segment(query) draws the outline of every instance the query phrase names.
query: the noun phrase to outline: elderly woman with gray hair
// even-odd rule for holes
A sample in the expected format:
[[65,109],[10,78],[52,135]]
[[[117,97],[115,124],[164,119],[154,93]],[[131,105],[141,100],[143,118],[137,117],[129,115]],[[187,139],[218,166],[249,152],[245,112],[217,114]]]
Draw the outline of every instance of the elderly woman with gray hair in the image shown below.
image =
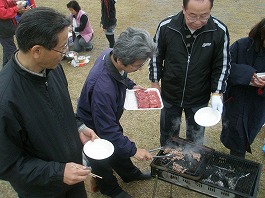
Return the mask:
[[146,31],[132,28],[127,28],[127,30],[121,33],[114,45],[114,49],[110,48],[103,52],[97,59],[86,80],[82,90],[77,109],[77,116],[83,121],[85,125],[91,127],[97,134],[101,138],[108,140],[113,143],[115,150],[113,155],[109,158],[105,160],[97,160],[89,159],[93,172],[103,177],[97,181],[98,187],[102,194],[117,198],[127,198],[131,197],[128,193],[122,190],[118,183],[116,178],[113,174],[113,169],[121,177],[123,181],[127,183],[132,181],[150,179],[151,173],[142,173],[132,162],[130,157],[134,157],[139,160],[152,160],[151,154],[146,149],[137,148],[135,143],[131,141],[128,137],[124,135],[122,126],[119,121],[123,113],[123,108],[125,99],[126,89],[144,89],[140,86],[137,86],[134,82],[127,77],[127,73],[135,72],[141,68],[155,53],[156,49],[151,37]]

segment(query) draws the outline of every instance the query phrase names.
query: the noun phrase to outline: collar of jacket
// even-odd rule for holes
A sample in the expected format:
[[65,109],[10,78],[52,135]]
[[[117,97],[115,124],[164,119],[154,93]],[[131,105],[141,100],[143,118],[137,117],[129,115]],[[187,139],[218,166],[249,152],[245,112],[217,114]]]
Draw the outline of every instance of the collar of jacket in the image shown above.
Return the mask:
[[[46,69],[46,77],[38,76],[28,72],[27,71],[22,69],[18,64],[15,57],[15,53],[19,50],[16,50],[14,53],[10,62],[11,64],[7,66],[13,67],[15,71],[19,73],[21,75],[28,79],[29,79],[41,82],[46,82],[48,77],[49,72],[51,71],[50,69]],[[56,67],[61,67],[60,64]],[[8,62],[7,64],[9,64]]]
[[[176,15],[172,16],[172,20],[169,22],[168,27],[179,32],[184,31],[184,24],[185,24],[184,20],[184,16],[183,11],[181,11]],[[209,31],[213,31],[217,30],[216,26],[214,22],[215,17],[210,16],[210,18],[208,20],[207,24],[204,25],[200,30],[200,32]]]
[[126,85],[127,88],[128,86],[128,84],[126,80],[127,76],[126,73],[124,73],[125,75],[122,76],[112,62],[110,57],[112,53],[112,51],[110,51],[107,55],[106,53],[105,59],[105,63],[107,67],[108,70],[115,80],[116,80],[121,83],[125,85]]

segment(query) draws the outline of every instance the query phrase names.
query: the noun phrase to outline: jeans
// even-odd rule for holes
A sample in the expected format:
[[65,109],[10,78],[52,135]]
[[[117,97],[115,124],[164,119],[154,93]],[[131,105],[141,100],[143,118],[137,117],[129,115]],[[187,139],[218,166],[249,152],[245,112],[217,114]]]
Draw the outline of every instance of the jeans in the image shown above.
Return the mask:
[[79,36],[76,37],[74,41],[74,51],[79,52],[81,52],[83,50],[91,50],[93,47],[92,42],[91,42],[93,38],[93,35],[90,40],[91,41],[86,42],[84,38],[79,35]]
[[117,25],[115,24],[109,27],[105,30],[105,35],[114,35],[114,31]]
[[10,60],[13,54],[16,50],[17,49],[15,44],[14,41],[14,36],[6,38],[0,38],[0,42],[3,48],[3,66]]
[[205,128],[197,124],[194,119],[194,115],[196,111],[203,107],[206,107],[208,104],[193,108],[186,108],[175,106],[172,105],[164,101],[163,100],[164,107],[161,111],[160,120],[160,142],[161,146],[164,146],[175,138],[179,137],[181,122],[182,113],[184,110],[185,114],[186,124],[186,139],[189,141],[202,145],[204,140],[204,136]]

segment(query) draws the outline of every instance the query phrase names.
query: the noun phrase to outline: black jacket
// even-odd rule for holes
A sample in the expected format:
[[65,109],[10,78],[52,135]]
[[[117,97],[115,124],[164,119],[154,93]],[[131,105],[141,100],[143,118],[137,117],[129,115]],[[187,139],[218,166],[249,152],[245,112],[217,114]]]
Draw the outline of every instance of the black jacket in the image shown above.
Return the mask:
[[211,92],[217,92],[222,93],[225,91],[227,78],[229,74],[230,65],[229,48],[229,34],[226,26],[216,18],[210,17],[206,25],[205,25],[199,30],[200,32],[195,39],[190,54],[189,53],[185,42],[184,21],[184,16],[182,11],[176,15],[169,17],[164,20],[159,24],[154,40],[156,42],[158,49],[158,55],[153,57],[150,62],[149,71],[149,79],[153,82],[161,80],[161,92],[163,100],[171,104],[187,108],[197,107],[202,105],[208,103]]
[[61,65],[58,65],[56,69],[51,70],[47,70],[47,77],[42,77],[34,75],[20,68],[13,55],[12,58],[0,72],[0,179],[9,181],[15,190],[23,197],[56,197],[72,188],[73,187],[63,183],[64,168],[66,162],[82,163],[82,146],[77,129],[77,125],[72,106],[68,90],[67,81]]
[[115,25],[117,21],[116,16],[116,12],[115,5],[116,1],[114,0],[101,0],[101,23],[104,29],[108,29],[111,26]]

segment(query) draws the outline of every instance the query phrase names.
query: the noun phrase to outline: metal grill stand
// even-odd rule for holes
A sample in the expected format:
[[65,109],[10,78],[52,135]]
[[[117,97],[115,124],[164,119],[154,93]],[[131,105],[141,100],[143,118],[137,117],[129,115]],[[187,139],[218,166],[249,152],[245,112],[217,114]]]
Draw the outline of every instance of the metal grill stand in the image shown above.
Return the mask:
[[260,177],[262,169],[262,165],[258,163],[224,154],[214,151],[211,157],[207,163],[203,167],[204,171],[202,177],[198,179],[195,179],[191,177],[185,177],[185,175],[176,173],[166,168],[161,166],[159,162],[160,159],[154,159],[151,164],[151,170],[152,176],[156,178],[155,180],[153,192],[153,198],[154,198],[156,193],[158,180],[162,180],[171,184],[170,197],[172,197],[172,184],[180,186],[184,188],[192,190],[212,197],[229,198],[237,197],[250,198],[256,198],[258,193],[258,189]]

